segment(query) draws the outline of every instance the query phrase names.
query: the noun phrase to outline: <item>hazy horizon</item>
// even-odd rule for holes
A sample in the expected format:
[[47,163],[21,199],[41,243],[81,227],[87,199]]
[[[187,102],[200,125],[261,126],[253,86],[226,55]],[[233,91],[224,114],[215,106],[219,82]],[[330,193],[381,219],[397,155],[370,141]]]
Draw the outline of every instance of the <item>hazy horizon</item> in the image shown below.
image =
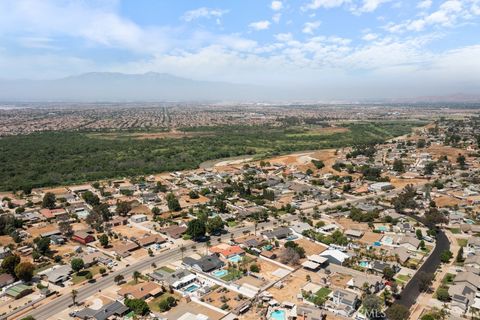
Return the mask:
[[[294,1],[290,0],[194,1],[155,1],[101,0],[87,1],[61,0],[7,0],[0,2],[0,12],[7,13],[0,20],[0,78],[7,87],[19,79],[54,81],[93,72],[114,72],[124,74],[164,73],[203,83],[209,82],[222,83],[234,91],[236,86],[243,86],[239,93],[222,95],[214,85],[201,90],[217,92],[218,96],[184,87],[181,100],[243,98],[247,100],[354,100],[410,98],[458,94],[475,95],[480,94],[480,27],[480,0],[310,0]],[[111,96],[103,95],[101,99],[122,100],[122,88],[115,89],[115,84],[103,83],[104,88]],[[13,89],[27,101],[34,88]],[[63,96],[77,100],[84,92],[69,93],[65,91]],[[133,85],[131,91],[142,91],[142,87]],[[8,91],[0,99],[8,99]],[[51,99],[61,94],[53,92]]]

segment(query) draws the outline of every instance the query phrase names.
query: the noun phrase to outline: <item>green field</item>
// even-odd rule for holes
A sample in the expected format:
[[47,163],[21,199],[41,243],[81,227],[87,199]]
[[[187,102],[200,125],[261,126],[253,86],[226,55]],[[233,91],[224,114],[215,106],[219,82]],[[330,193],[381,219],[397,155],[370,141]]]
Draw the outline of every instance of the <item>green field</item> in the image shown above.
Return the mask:
[[200,163],[209,160],[242,155],[268,156],[298,151],[343,147],[357,144],[378,143],[390,138],[409,133],[413,127],[417,127],[425,123],[397,121],[396,122],[362,123],[345,124],[347,131],[330,134],[308,134],[317,127],[278,127],[256,126],[237,126],[190,128],[183,131],[190,135],[178,138],[134,139],[130,133],[123,135],[119,132],[116,139],[106,139],[96,136],[91,132],[46,132],[0,138],[0,190],[28,190],[36,187],[60,185],[107,179],[136,176],[167,171],[172,171],[197,168]]

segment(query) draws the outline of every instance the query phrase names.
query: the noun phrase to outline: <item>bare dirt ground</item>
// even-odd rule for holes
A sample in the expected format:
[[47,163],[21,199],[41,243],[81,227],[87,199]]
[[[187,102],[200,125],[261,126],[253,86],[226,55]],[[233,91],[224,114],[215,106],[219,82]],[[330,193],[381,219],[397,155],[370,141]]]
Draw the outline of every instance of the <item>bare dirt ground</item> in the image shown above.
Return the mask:
[[144,236],[148,232],[135,227],[135,226],[128,227],[127,225],[119,225],[121,226],[116,226],[112,228],[112,232],[118,233],[129,238],[133,237],[140,238]]
[[218,308],[221,308],[224,303],[229,306],[229,310],[234,309],[241,304],[245,300],[239,299],[239,294],[222,287],[220,287],[213,291],[202,297],[206,303]]
[[340,225],[341,225],[344,230],[351,229],[365,231],[369,231],[370,229],[367,223],[357,222],[354,221],[348,218],[345,218],[344,217],[336,219],[336,222]]
[[459,154],[461,154],[467,156],[467,151],[463,149],[456,148],[448,146],[440,145],[432,145],[426,149],[427,152],[431,154],[433,159],[436,160],[440,158],[442,156],[447,156],[448,160],[451,162],[455,162]]
[[327,249],[327,247],[302,238],[302,239],[295,240],[295,242],[305,249],[306,256],[310,255],[319,254],[323,252]]
[[296,271],[288,276],[283,280],[283,288],[277,288],[273,287],[268,290],[276,300],[281,302],[285,301],[289,301],[294,303],[297,302],[297,294],[301,292],[301,288],[306,284],[307,280],[307,276],[309,276],[312,282],[319,284],[323,283],[322,277],[324,276],[319,273],[311,272],[301,268]]
[[453,206],[462,204],[464,201],[461,200],[447,195],[441,195],[443,196],[433,198],[438,208],[439,207],[453,207]]
[[412,179],[405,179],[393,176],[389,176],[390,178],[390,183],[397,189],[402,189],[407,185],[411,184],[415,186],[422,185],[420,184],[424,184],[428,181],[425,179],[414,178]]

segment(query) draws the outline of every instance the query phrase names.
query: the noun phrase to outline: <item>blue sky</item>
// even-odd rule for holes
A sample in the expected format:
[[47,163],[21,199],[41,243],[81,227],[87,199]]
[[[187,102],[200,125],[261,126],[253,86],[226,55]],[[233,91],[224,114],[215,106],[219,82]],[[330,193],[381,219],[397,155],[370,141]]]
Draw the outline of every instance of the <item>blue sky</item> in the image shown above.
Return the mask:
[[21,78],[48,79],[95,71],[108,71],[132,73],[163,72],[194,79],[281,86],[296,86],[313,90],[319,87],[332,89],[339,97],[346,89],[358,96],[406,96],[461,92],[480,92],[480,0],[278,0],[274,1],[254,0],[104,0],[41,0],[0,0],[0,78]]

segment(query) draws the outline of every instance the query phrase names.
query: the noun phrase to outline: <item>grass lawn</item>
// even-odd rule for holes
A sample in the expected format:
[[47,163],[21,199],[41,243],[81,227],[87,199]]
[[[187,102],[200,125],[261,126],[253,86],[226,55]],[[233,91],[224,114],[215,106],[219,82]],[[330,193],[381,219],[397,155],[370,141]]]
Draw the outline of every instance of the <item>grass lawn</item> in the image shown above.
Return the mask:
[[172,273],[176,270],[174,270],[166,266],[162,266],[161,268],[160,266],[160,269],[168,273]]
[[177,300],[181,299],[180,298],[178,295],[169,293],[170,292],[166,292],[164,293],[158,297],[155,298],[148,303],[149,307],[150,307],[151,311],[156,312],[161,312],[159,308],[159,303],[164,300],[168,298],[170,296],[174,297]]
[[457,244],[462,247],[463,247],[467,246],[468,240],[466,239],[457,239]]
[[442,280],[442,283],[446,285],[449,284],[453,283],[455,276],[454,274],[448,273],[447,273]]
[[38,274],[38,273],[47,269],[53,266],[54,264],[52,263],[48,263],[34,270],[34,275]]
[[222,280],[227,282],[235,280],[240,278],[244,275],[243,274],[240,270],[233,268],[229,268],[228,270],[228,274],[220,278],[222,279]]
[[238,222],[237,224],[237,221],[229,221],[227,222],[228,226],[229,227],[233,227],[237,226]]
[[405,283],[409,281],[410,280],[410,276],[402,274],[398,275],[397,275],[396,279],[403,283]]
[[318,291],[317,291],[315,295],[321,297],[325,298],[326,299],[331,292],[332,291],[328,288],[322,288]]
[[459,228],[451,228],[450,231],[454,234],[461,234],[461,229]]
[[72,282],[73,284],[77,284],[83,282],[87,280],[86,276],[88,273],[89,270],[92,274],[92,276],[94,276],[99,273],[99,270],[103,267],[99,266],[94,266],[90,268],[83,270],[78,273],[74,273],[72,277]]

